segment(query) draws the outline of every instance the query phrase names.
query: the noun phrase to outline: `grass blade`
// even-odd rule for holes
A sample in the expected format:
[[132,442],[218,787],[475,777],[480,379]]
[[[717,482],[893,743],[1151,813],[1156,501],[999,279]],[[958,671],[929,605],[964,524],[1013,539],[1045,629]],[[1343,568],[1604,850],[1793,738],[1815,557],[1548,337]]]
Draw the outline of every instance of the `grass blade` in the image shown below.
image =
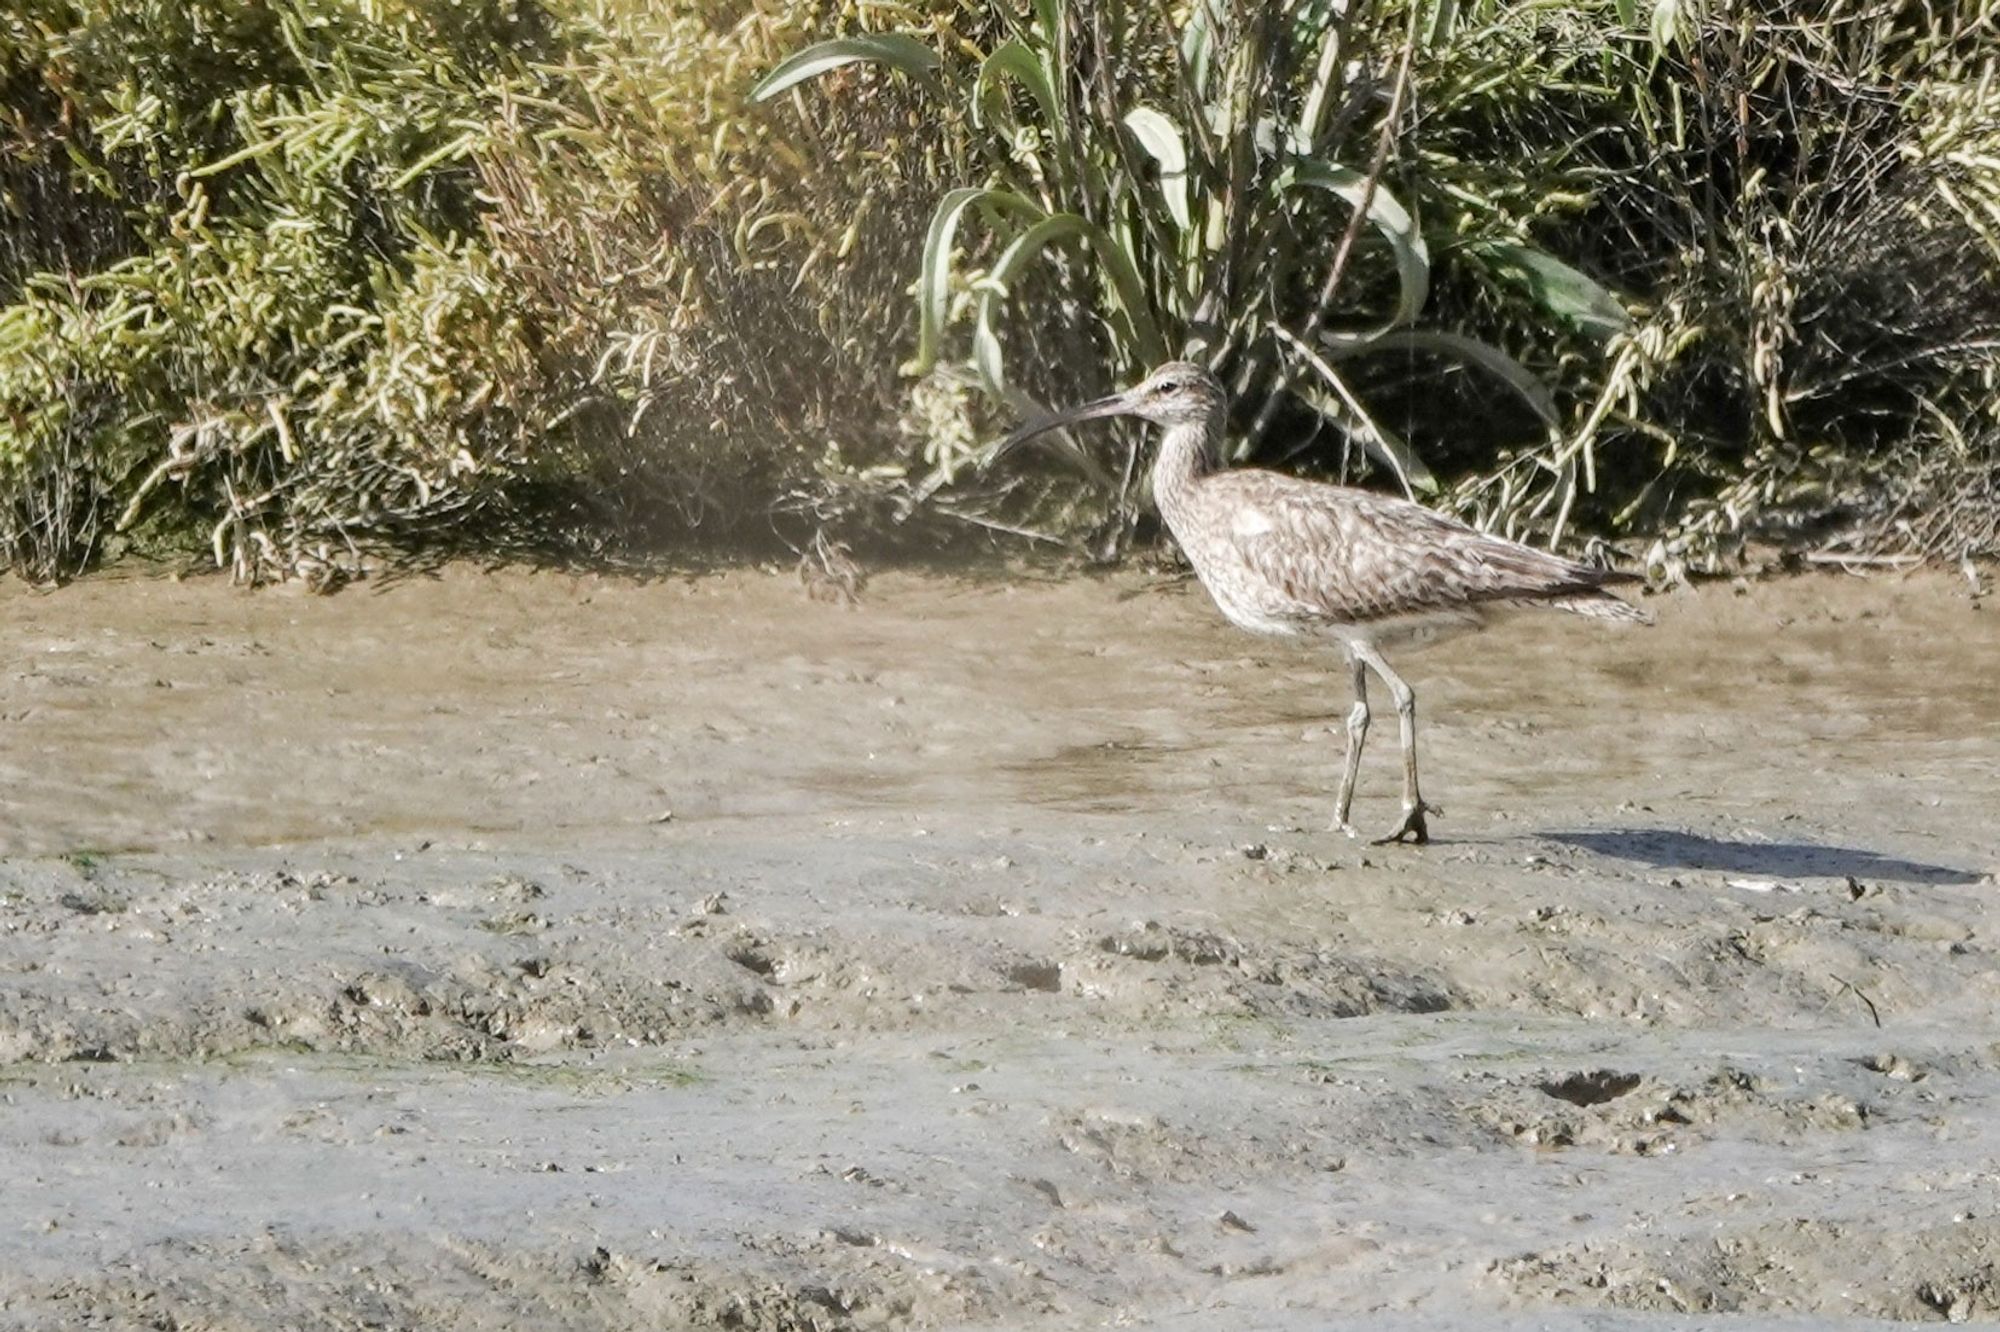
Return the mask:
[[1187,183],[1187,160],[1183,136],[1171,119],[1157,109],[1141,106],[1127,113],[1123,121],[1140,145],[1159,166],[1159,183],[1169,214],[1184,233],[1191,228]]
[[1363,346],[1331,349],[1337,355],[1358,356],[1380,352],[1407,351],[1429,352],[1452,357],[1483,369],[1517,392],[1532,410],[1553,430],[1561,429],[1560,416],[1553,393],[1545,382],[1517,360],[1491,344],[1465,335],[1433,330],[1397,330],[1384,334]]
[[1012,240],[981,284],[982,293],[974,341],[974,362],[988,390],[998,395],[1005,394],[1006,382],[994,320],[1011,284],[1047,246],[1060,240],[1080,239],[1089,244],[1102,264],[1116,311],[1131,349],[1144,364],[1154,364],[1166,358],[1164,341],[1145,304],[1144,289],[1132,260],[1103,230],[1076,214],[1066,213],[1044,217]]
[[971,108],[974,125],[985,125],[985,107],[988,97],[997,92],[999,79],[1010,76],[1021,83],[1035,99],[1046,123],[1053,129],[1059,120],[1055,91],[1039,58],[1021,39],[1013,38],[995,48],[982,63],[975,84]]
[[909,368],[916,374],[926,373],[936,364],[948,310],[950,273],[956,232],[964,212],[975,204],[1034,217],[1042,212],[1033,202],[1013,192],[982,187],[963,187],[947,192],[933,215],[927,232],[918,285],[920,316],[918,356]]
[[914,37],[900,32],[852,36],[814,44],[785,59],[755,84],[748,95],[753,102],[767,101],[799,84],[846,65],[858,62],[881,62],[912,76],[925,77],[940,66],[940,59],[932,49]]
[[1500,242],[1482,242],[1469,247],[1470,252],[1487,261],[1498,276],[1524,289],[1544,309],[1575,328],[1601,340],[1631,329],[1633,320],[1623,303],[1609,290],[1575,268],[1532,246]]
[[1410,445],[1396,433],[1379,423],[1368,411],[1337,371],[1306,343],[1279,326],[1279,335],[1307,362],[1331,392],[1306,384],[1290,383],[1290,392],[1360,445],[1366,453],[1389,468],[1396,475],[1408,497],[1414,499],[1417,491],[1433,496],[1441,490],[1436,479]]
[[1318,159],[1300,159],[1279,187],[1300,186],[1322,189],[1335,194],[1357,207],[1366,196],[1369,221],[1390,245],[1396,261],[1399,281],[1399,300],[1395,311],[1380,329],[1372,333],[1326,335],[1344,344],[1375,337],[1386,331],[1415,321],[1427,300],[1430,265],[1427,246],[1411,215],[1386,187],[1378,182],[1370,196],[1365,176],[1359,171]]

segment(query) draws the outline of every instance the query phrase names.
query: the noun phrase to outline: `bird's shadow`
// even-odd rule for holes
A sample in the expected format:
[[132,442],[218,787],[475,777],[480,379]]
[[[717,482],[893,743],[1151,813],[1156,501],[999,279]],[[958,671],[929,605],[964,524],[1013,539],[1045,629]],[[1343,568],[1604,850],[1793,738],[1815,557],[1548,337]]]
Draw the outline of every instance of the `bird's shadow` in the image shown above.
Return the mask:
[[1543,834],[1551,840],[1602,855],[1650,864],[1655,867],[1733,872],[1778,877],[1848,877],[1933,885],[1971,885],[1982,881],[1981,874],[1960,868],[1899,858],[1853,847],[1795,842],[1750,842],[1718,839],[1672,829],[1626,828],[1582,831],[1557,831]]

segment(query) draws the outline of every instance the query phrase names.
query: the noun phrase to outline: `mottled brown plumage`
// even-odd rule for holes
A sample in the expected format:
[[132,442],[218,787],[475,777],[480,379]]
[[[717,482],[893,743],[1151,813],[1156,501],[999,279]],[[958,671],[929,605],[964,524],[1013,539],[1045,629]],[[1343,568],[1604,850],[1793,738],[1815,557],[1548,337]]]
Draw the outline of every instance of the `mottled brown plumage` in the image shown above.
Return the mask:
[[1354,693],[1335,824],[1345,831],[1367,726],[1366,671],[1373,668],[1397,701],[1405,771],[1403,821],[1386,840],[1429,838],[1416,768],[1413,692],[1380,656],[1382,646],[1418,642],[1481,626],[1498,611],[1541,606],[1604,619],[1647,621],[1644,614],[1604,589],[1607,584],[1632,581],[1632,576],[1600,570],[1488,534],[1406,500],[1256,469],[1214,470],[1210,446],[1221,437],[1228,402],[1220,385],[1204,367],[1175,361],[1131,389],[1023,428],[1003,442],[1000,452],[1055,426],[1112,415],[1137,415],[1166,428],[1151,476],[1161,514],[1219,608],[1233,623],[1256,633],[1333,639],[1347,655]]

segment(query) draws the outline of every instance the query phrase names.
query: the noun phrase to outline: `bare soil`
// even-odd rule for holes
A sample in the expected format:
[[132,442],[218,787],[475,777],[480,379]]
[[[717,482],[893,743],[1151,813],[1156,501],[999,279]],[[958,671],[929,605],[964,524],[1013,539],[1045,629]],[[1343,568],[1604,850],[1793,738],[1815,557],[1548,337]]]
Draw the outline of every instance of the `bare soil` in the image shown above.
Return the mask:
[[[0,709],[0,1326],[182,1329],[1545,1328],[1825,1328],[2000,1319],[2000,621],[1955,579],[1817,577],[1653,598],[1654,630],[1532,618],[1398,660],[1418,690],[1434,845],[1376,849],[1327,830],[1347,688],[1338,663],[1236,635],[1188,583],[879,578],[855,609],[809,600],[791,578],[745,574],[652,582],[460,571],[327,597],[106,577],[48,596],[7,584]],[[1375,727],[1357,819],[1394,821],[1394,725]]]

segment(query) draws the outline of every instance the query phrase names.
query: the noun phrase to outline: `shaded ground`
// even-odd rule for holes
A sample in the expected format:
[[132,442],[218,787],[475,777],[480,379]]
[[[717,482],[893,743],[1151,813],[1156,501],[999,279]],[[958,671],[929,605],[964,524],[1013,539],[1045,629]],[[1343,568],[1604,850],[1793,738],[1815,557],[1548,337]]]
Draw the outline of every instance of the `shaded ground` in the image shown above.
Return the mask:
[[[1324,830],[1346,703],[1342,670],[1229,632],[1195,589],[1138,579],[1014,585],[881,578],[857,610],[807,601],[790,579],[738,576],[655,583],[460,573],[321,601],[200,584],[100,579],[45,597],[8,584],[0,759],[0,1325],[207,1328],[1047,1327],[1662,1328],[1728,1310],[1763,1328],[2000,1318],[2000,982],[1993,917],[2000,857],[2000,624],[1952,581],[1819,578],[1658,599],[1653,631],[1530,619],[1402,661],[1419,691],[1436,845],[1378,851]],[[1395,808],[1394,727],[1377,727],[1357,816],[1386,826]]]

